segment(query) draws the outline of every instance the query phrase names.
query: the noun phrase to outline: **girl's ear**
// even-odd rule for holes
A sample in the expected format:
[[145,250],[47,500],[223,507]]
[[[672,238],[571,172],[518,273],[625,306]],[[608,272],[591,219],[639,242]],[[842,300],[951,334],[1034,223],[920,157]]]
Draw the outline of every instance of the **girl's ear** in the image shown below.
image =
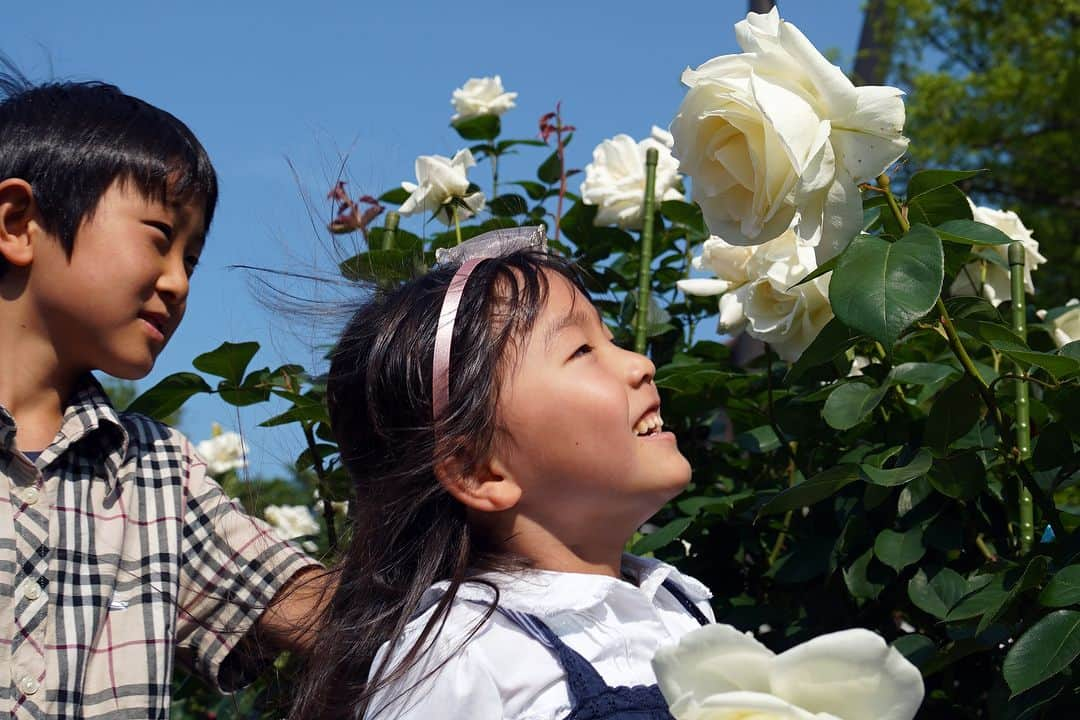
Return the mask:
[[30,265],[33,258],[33,248],[32,237],[34,229],[38,227],[36,219],[36,204],[31,186],[25,181],[17,178],[10,178],[0,181],[0,258],[13,266],[24,267]]
[[500,512],[515,507],[521,498],[521,489],[507,469],[498,459],[492,459],[478,466],[474,471],[467,473],[463,471],[463,465],[456,457],[436,466],[435,473],[441,485],[457,500],[470,509],[482,512]]

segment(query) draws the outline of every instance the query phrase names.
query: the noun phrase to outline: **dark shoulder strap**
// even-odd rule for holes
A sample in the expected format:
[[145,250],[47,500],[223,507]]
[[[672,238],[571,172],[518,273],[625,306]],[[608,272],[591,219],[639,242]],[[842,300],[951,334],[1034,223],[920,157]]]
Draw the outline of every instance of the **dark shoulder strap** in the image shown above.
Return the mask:
[[685,594],[672,579],[665,579],[662,585],[688,612],[692,616],[702,625],[707,625],[711,622],[704,614]]

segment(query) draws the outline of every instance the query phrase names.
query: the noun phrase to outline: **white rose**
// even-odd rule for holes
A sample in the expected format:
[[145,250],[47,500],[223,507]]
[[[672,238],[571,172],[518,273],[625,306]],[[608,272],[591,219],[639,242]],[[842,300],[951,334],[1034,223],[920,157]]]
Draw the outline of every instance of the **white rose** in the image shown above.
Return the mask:
[[1051,327],[1053,340],[1058,347],[1063,347],[1068,343],[1080,340],[1080,299],[1074,298],[1066,303],[1065,310],[1051,317],[1047,322]]
[[692,196],[701,205],[709,230],[735,245],[755,245],[776,238],[793,225],[802,242],[817,248],[819,263],[838,253],[862,227],[862,206],[857,182],[876,177],[905,152],[908,140],[901,135],[905,114],[900,89],[880,86],[855,87],[839,68],[829,63],[796,27],[781,20],[775,8],[767,14],[750,14],[734,28],[743,53],[718,57],[682,74],[682,82],[690,88],[671,126],[681,171],[692,178]]
[[210,439],[199,442],[196,447],[197,453],[206,461],[209,474],[213,476],[220,476],[232,470],[237,470],[246,466],[248,449],[241,435],[234,432],[221,432],[220,426],[215,423],[213,435]]
[[456,113],[450,120],[455,122],[483,115],[500,115],[515,106],[516,92],[505,92],[499,75],[492,77],[470,78],[463,87],[454,90],[451,101]]
[[887,646],[881,638],[868,630],[856,629],[823,635],[776,655],[760,642],[728,625],[708,625],[686,635],[675,645],[658,650],[653,662],[660,688],[677,720],[734,720],[751,717],[757,720],[909,720],[916,714],[925,692],[920,672],[896,650]]
[[[1008,266],[1008,245],[1003,245],[975,246],[996,254],[1002,259],[1002,265],[986,260],[978,260],[965,266],[957,276],[950,288],[952,295],[981,295],[995,306],[1011,298],[1011,281]],[[1035,291],[1031,273],[1038,265],[1046,262],[1046,258],[1039,253],[1039,245],[1032,235],[1032,231],[1024,225],[1016,213],[974,205],[969,199],[974,220],[994,227],[1014,240],[1021,242],[1025,250],[1024,283],[1026,292],[1033,295]]]
[[448,203],[455,198],[463,200],[469,209],[461,208],[457,210],[459,222],[483,210],[485,198],[482,192],[468,193],[469,183],[466,172],[467,168],[475,166],[475,161],[470,151],[466,149],[457,152],[453,158],[436,155],[418,157],[415,163],[417,184],[402,181],[401,187],[411,194],[399,209],[400,214],[406,216],[418,213],[433,212],[437,218],[447,225],[453,224],[453,211]]
[[[266,507],[263,514],[268,523],[272,526],[277,536],[283,540],[290,540],[300,537],[315,535],[319,532],[319,525],[310,509],[304,506],[283,506],[271,505]],[[318,548],[312,540],[302,542],[302,547],[310,553]]]
[[655,182],[655,195],[657,202],[684,199],[679,187],[678,161],[671,154],[672,139],[670,133],[653,125],[651,137],[636,143],[629,135],[621,134],[605,140],[593,150],[593,162],[585,168],[585,179],[580,188],[582,202],[599,207],[595,221],[596,226],[616,225],[624,229],[640,229],[642,224],[645,183],[645,156],[648,148],[655,148],[659,154]]
[[713,295],[722,293],[719,303],[719,329],[723,332],[737,332],[744,329],[750,336],[767,343],[787,362],[795,361],[833,316],[828,297],[828,275],[820,277],[796,287],[791,287],[817,267],[814,249],[800,242],[793,231],[789,230],[776,239],[754,247],[733,246],[718,238],[711,238],[704,244],[701,255],[693,259],[695,269],[710,269],[718,275],[718,279],[691,279],[678,281],[677,286],[685,293],[695,295]]

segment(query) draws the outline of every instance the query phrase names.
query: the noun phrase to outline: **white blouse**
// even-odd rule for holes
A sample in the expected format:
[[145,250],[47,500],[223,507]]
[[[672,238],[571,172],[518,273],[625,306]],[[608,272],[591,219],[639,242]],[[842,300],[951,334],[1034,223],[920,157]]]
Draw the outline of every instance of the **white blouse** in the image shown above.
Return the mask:
[[[442,631],[427,645],[422,659],[404,678],[374,695],[364,719],[368,720],[411,718],[550,720],[567,716],[571,709],[564,671],[553,653],[503,615],[495,613],[484,623],[483,617],[494,596],[491,589],[475,582],[460,587]],[[610,686],[650,684],[657,682],[650,663],[656,651],[700,625],[662,584],[669,577],[710,620],[715,619],[708,602],[711,592],[698,581],[657,560],[624,555],[623,573],[637,579],[637,584],[601,575],[532,570],[512,574],[494,573],[479,576],[499,586],[499,606],[536,615],[571,648],[589,661]],[[389,670],[395,666],[416,641],[447,585],[444,581],[425,592],[420,609],[393,650]],[[378,668],[387,655],[388,644],[381,646],[372,667]]]

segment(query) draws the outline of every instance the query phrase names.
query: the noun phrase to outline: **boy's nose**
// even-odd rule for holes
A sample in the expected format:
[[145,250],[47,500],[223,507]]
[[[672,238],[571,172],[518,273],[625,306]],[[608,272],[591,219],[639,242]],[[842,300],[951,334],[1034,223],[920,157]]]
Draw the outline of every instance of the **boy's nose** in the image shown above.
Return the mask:
[[169,304],[182,304],[186,300],[189,290],[190,282],[183,258],[176,260],[170,257],[157,282],[157,290]]

